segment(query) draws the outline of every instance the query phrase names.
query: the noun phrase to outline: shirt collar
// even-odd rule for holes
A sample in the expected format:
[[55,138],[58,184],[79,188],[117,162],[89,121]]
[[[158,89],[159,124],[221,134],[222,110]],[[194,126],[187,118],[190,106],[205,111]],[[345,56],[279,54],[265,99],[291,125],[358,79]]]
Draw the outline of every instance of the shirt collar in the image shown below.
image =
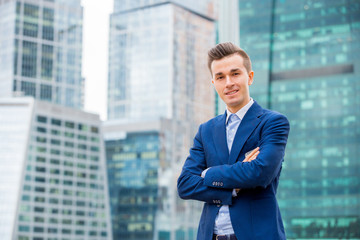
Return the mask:
[[[255,101],[251,98],[250,97],[250,101],[243,107],[238,111],[235,114],[240,118],[238,119],[242,120],[246,113],[252,105],[254,102]],[[228,107],[226,110],[227,115],[226,118],[226,125],[227,123],[229,118],[232,113],[228,110]]]

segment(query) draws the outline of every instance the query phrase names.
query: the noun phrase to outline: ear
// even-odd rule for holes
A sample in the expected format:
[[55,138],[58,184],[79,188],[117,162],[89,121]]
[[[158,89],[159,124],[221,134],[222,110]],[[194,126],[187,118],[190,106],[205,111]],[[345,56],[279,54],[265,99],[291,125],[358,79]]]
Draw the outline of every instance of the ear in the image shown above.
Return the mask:
[[254,72],[252,70],[249,74],[248,83],[249,86],[252,85],[254,76]]

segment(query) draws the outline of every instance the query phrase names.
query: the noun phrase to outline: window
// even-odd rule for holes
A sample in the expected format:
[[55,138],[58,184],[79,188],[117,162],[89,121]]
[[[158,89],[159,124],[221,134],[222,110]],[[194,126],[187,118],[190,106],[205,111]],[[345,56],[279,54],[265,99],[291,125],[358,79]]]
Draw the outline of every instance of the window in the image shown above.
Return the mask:
[[72,133],[66,132],[65,131],[64,136],[70,138],[74,138],[74,134]]
[[36,157],[36,162],[46,163],[44,162],[46,162],[46,158],[42,157]]
[[59,179],[51,179],[50,178],[49,183],[54,184],[59,184]]
[[44,167],[36,167],[35,170],[36,172],[40,172],[45,173],[46,172],[46,168]]
[[[41,70],[41,77],[46,80],[50,80],[52,79],[53,71],[52,73],[53,67],[53,46],[47,45],[42,45],[42,49]],[[44,99],[51,100],[51,92],[52,94],[51,86],[49,85],[41,85],[44,86],[46,88],[44,94],[45,95],[41,95],[41,99]]]
[[72,205],[72,200],[70,200],[64,199],[63,201],[63,205]]
[[49,203],[54,204],[58,204],[59,200],[55,198],[50,198],[49,201]]
[[44,177],[35,177],[35,182],[38,182],[45,183],[45,181],[46,181]]
[[47,131],[46,128],[41,127],[37,127],[37,132],[44,133],[48,132]]
[[[36,87],[35,83],[24,81],[22,81],[21,84],[21,90],[24,94],[26,96],[31,96],[36,97]],[[24,70],[29,71],[32,69],[29,70],[27,69]],[[35,75],[34,76],[35,78]]]
[[60,140],[55,139],[51,139],[51,144],[54,145],[60,145],[61,144]]
[[[64,166],[67,166],[72,167],[73,165],[73,163],[68,161],[64,161]],[[71,171],[71,175],[72,177],[72,173]]]
[[74,175],[72,171],[66,170],[64,172],[65,177],[66,176],[73,176]]
[[51,101],[52,97],[52,87],[49,85],[41,84],[40,87],[40,99],[43,100]]
[[79,124],[78,126],[78,130],[86,132],[88,128],[87,125],[83,124]]
[[46,123],[47,122],[47,118],[44,116],[39,116],[41,115],[37,116],[37,122],[44,123]]
[[99,132],[97,127],[92,126],[91,128],[91,132],[94,133],[98,133]]
[[83,220],[77,220],[76,223],[76,225],[81,226],[85,226],[85,221]]
[[51,132],[52,135],[55,135],[59,136],[60,135],[60,131],[52,129]]
[[74,193],[70,190],[63,190],[63,194],[67,196],[72,196],[73,194]]
[[56,155],[60,155],[60,150],[55,149],[51,149],[50,153]]
[[65,142],[65,146],[68,147],[73,148],[74,147],[74,143],[70,142]]
[[57,126],[61,126],[61,120],[57,119],[52,119],[51,122],[51,124]]
[[57,233],[57,229],[55,228],[48,228],[48,233]]
[[72,224],[72,220],[70,219],[64,219],[63,218],[62,223],[68,225]]
[[44,223],[45,222],[43,217],[40,217],[36,216],[35,218],[34,216],[34,221],[37,222]]
[[61,162],[57,159],[50,159],[50,163],[55,165],[59,165],[60,163]]
[[63,183],[64,185],[71,186],[73,185],[73,182],[70,180],[64,180]]
[[[33,42],[25,41],[23,41],[23,46],[22,67],[22,76],[27,77],[35,78],[36,76],[37,53],[37,44]],[[21,85],[21,91],[22,91],[27,95],[34,96],[35,98],[35,83],[27,82],[22,80]]]
[[44,232],[44,228],[42,227],[34,227],[34,231],[35,233]]
[[37,212],[44,212],[45,209],[42,207],[34,207],[34,211]]
[[78,149],[86,150],[87,148],[86,144],[78,144]]
[[23,201],[30,201],[30,196],[26,195],[23,195],[22,198]]
[[96,146],[91,146],[90,150],[91,148],[91,151],[98,152],[99,150],[100,149]]
[[65,122],[65,126],[68,128],[69,128],[73,129],[75,124],[73,123],[75,122]]
[[78,135],[78,139],[81,140],[87,140],[87,137],[84,135]]
[[29,232],[30,231],[30,227],[29,226],[19,225],[19,231],[22,232]]
[[24,222],[30,222],[31,220],[32,219],[28,216],[23,215],[19,215],[19,221]]

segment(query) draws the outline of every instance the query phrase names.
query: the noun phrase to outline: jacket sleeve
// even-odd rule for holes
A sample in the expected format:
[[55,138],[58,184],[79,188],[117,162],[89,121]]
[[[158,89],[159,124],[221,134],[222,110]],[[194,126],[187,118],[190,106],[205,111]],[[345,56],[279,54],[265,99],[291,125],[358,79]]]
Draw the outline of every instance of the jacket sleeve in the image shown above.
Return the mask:
[[232,189],[221,189],[208,186],[204,185],[204,180],[201,176],[202,171],[206,169],[207,167],[203,145],[203,142],[201,137],[202,125],[200,125],[199,130],[194,139],[194,143],[192,148],[190,149],[190,153],[185,162],[181,173],[178,179],[177,183],[177,187],[179,196],[183,199],[190,199],[202,201],[212,204],[218,204],[231,205],[232,201]]
[[[248,162],[237,161],[234,165],[224,165],[212,167],[208,170],[204,179],[204,184],[207,186],[211,186],[219,188],[237,188],[246,189],[244,188],[267,187],[272,182],[279,173],[281,168],[288,136],[290,128],[289,123],[285,116],[278,114],[273,114],[264,125],[260,137],[259,145],[260,149],[259,148],[260,153],[255,160]],[[213,182],[223,182],[221,185],[214,186]],[[244,158],[246,156],[240,156]]]

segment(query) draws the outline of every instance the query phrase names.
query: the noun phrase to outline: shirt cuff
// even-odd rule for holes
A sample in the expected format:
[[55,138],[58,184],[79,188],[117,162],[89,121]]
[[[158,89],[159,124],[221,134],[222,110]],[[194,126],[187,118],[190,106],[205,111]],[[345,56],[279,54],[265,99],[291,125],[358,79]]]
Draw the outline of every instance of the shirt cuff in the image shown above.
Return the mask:
[[233,189],[232,193],[232,197],[236,197],[237,195],[236,189]]
[[211,168],[206,168],[208,169],[203,170],[201,174],[201,177],[204,178],[205,178],[206,172]]

